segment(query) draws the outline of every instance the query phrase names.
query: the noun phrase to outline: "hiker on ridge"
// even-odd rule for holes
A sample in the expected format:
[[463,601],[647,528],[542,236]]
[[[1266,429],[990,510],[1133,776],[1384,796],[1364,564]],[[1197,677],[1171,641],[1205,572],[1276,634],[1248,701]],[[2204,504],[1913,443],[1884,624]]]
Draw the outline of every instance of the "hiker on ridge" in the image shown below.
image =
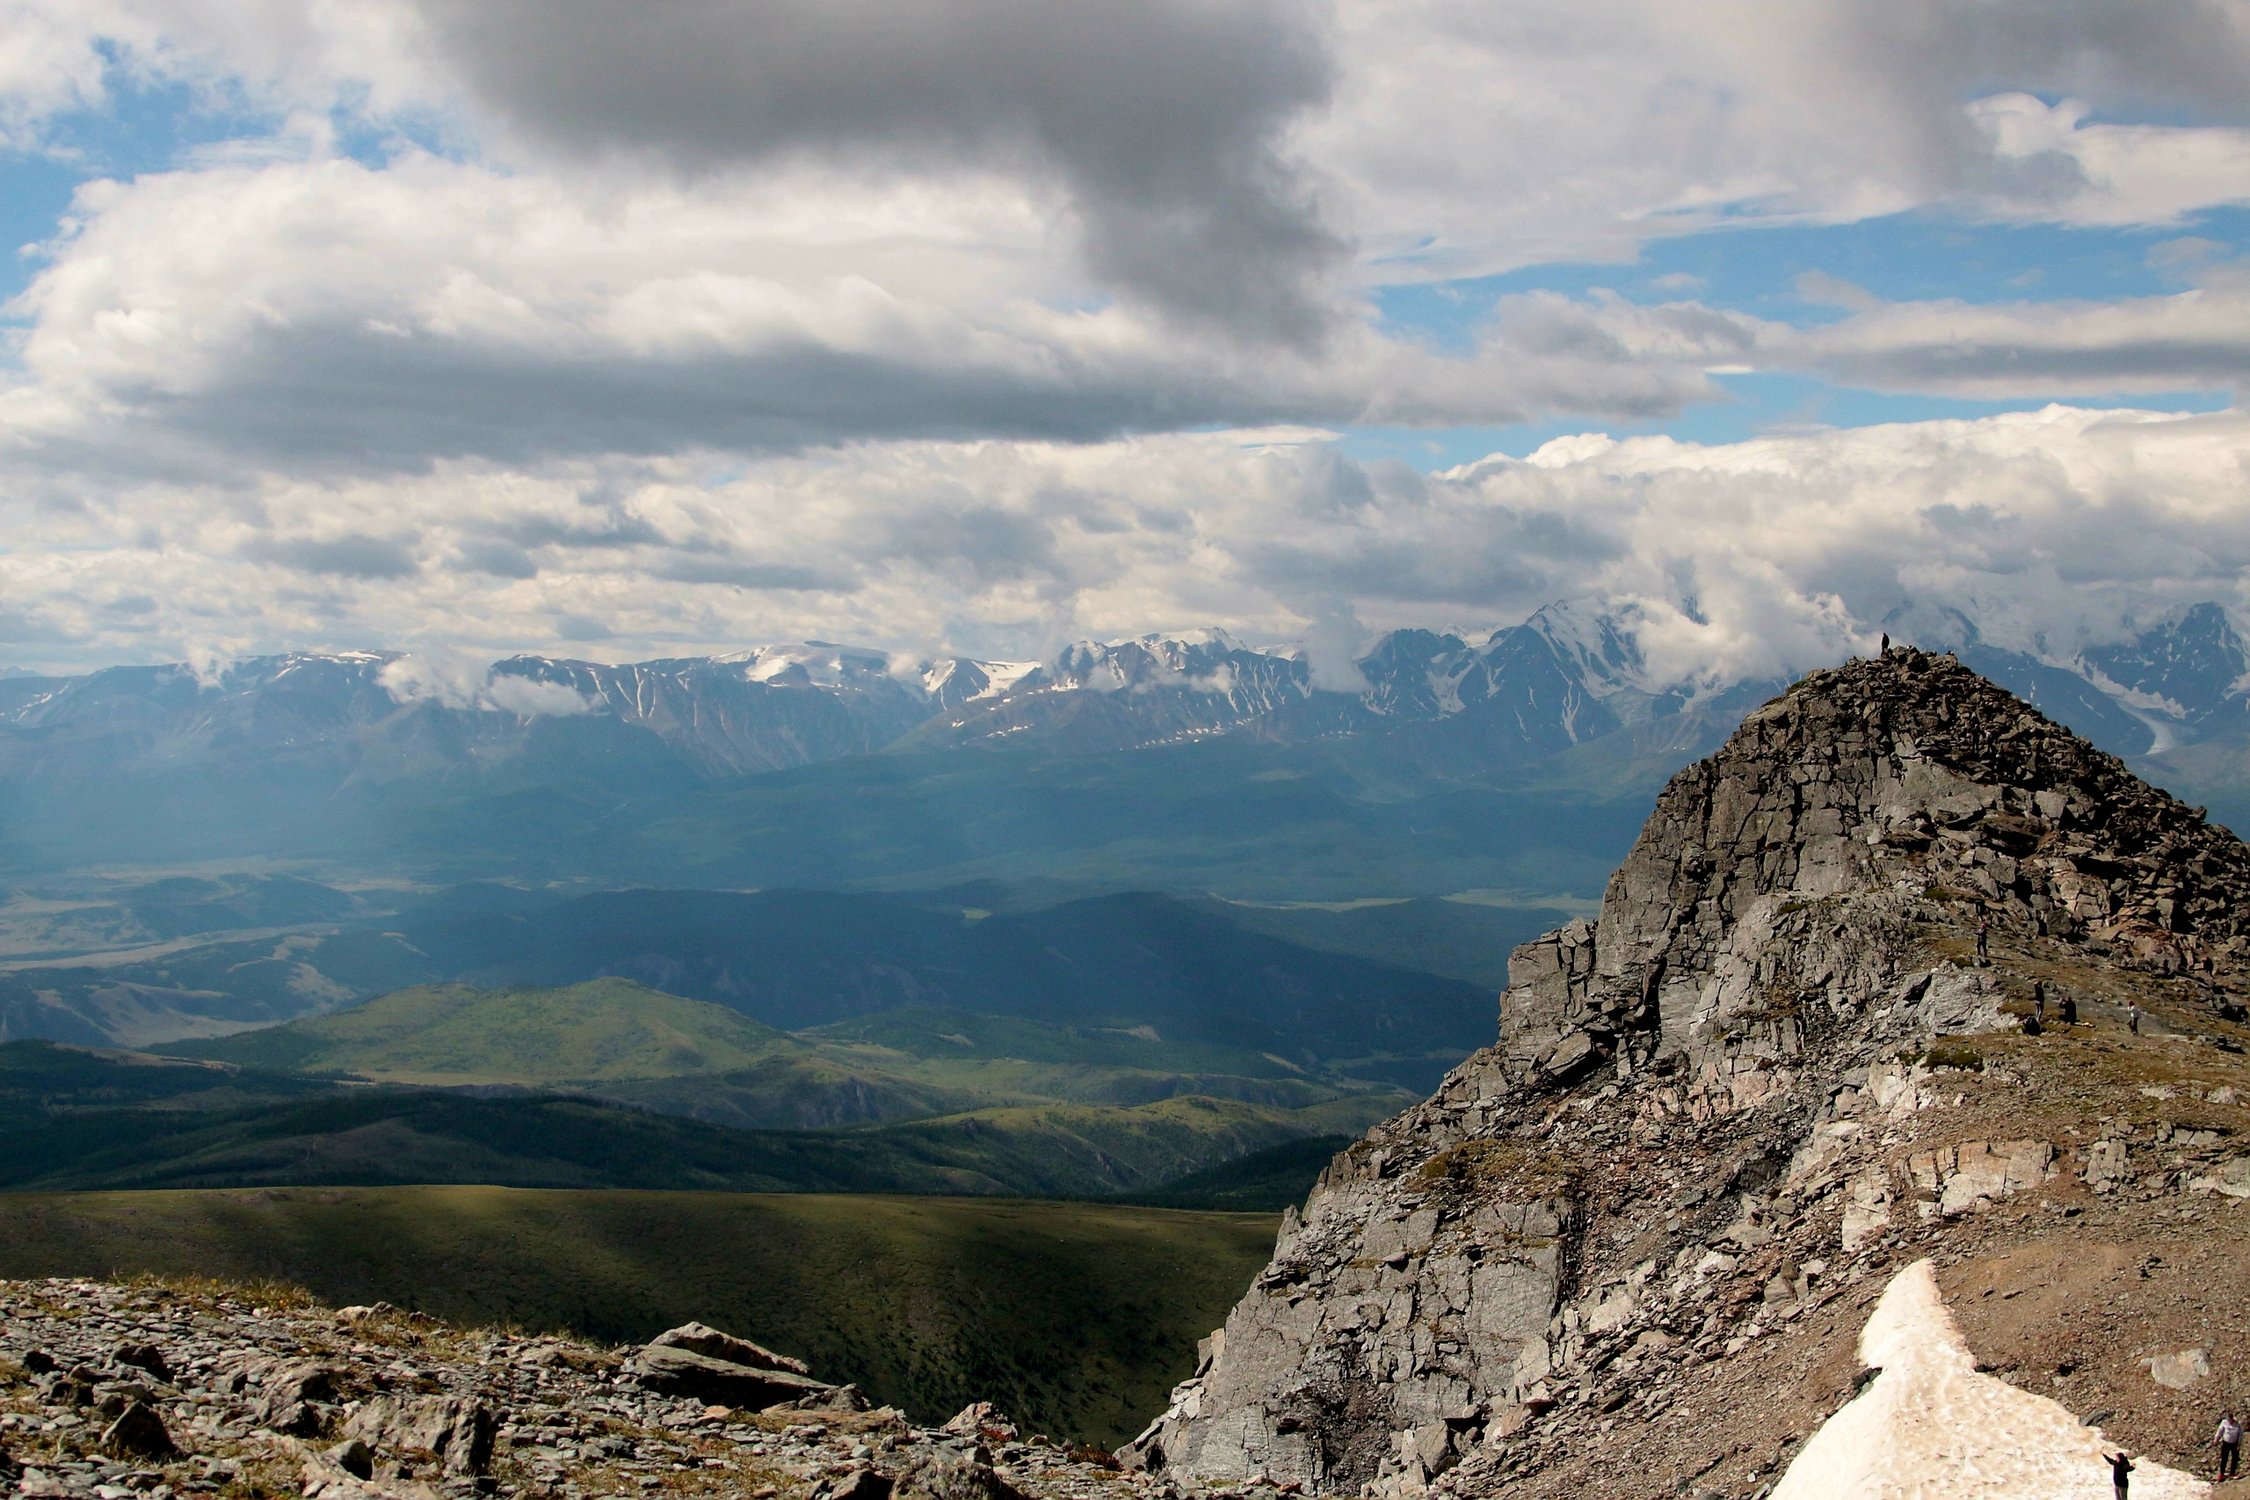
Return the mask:
[[1989,957],[1989,920],[1980,914],[1976,930],[1976,954],[1979,961],[1986,961]]
[[2239,1461],[2243,1427],[2230,1410],[2222,1418],[2217,1427],[2213,1442],[2217,1449],[2218,1480],[2223,1481],[2239,1474]]
[[2128,1500],[2129,1477],[2135,1467],[2125,1452],[2121,1451],[2113,1455],[2104,1455],[2105,1459],[2111,1464],[2114,1496],[2116,1500]]

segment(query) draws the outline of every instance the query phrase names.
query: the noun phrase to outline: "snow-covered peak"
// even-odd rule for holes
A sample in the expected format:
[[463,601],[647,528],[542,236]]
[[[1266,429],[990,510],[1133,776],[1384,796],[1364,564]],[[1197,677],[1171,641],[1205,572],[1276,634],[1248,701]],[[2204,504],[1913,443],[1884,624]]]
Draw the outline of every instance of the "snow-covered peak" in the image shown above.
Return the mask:
[[1210,627],[1172,635],[1154,634],[1113,641],[1082,640],[1066,646],[1042,667],[1036,686],[1052,689],[1072,688],[1108,692],[1159,686],[1185,686],[1227,692],[1243,666],[1264,662],[1275,668],[1298,671],[1294,660],[1247,650],[1225,629]]
[[1184,650],[1205,650],[1225,654],[1245,649],[1236,637],[1222,627],[1209,626],[1192,629],[1173,635],[1149,634],[1138,638],[1141,644],[1155,646],[1167,645]]
[[1039,666],[1037,662],[989,661],[962,658],[944,658],[924,664],[920,676],[922,689],[932,700],[948,708],[958,707],[962,703],[1002,696]]
[[761,645],[715,659],[738,667],[744,681],[768,684],[787,683],[828,687],[838,687],[896,675],[893,654],[878,649],[843,646],[828,642],[810,641]]
[[2224,610],[2216,603],[2202,603],[2174,613],[2123,642],[2090,646],[2084,653],[2086,664],[2126,692],[2141,695],[2182,721],[2194,717],[2198,706],[2209,705],[2236,692],[2250,668],[2250,653]]
[[1579,599],[1549,604],[1533,614],[1520,628],[1546,642],[1592,697],[1599,699],[1627,690],[1644,693],[1652,691],[1646,661],[1636,635],[1636,622],[1629,607],[1619,611],[1597,600]]
[[1039,663],[1035,661],[980,661],[975,663],[985,677],[987,685],[977,696],[999,696],[1012,690],[1019,682],[1038,669]]

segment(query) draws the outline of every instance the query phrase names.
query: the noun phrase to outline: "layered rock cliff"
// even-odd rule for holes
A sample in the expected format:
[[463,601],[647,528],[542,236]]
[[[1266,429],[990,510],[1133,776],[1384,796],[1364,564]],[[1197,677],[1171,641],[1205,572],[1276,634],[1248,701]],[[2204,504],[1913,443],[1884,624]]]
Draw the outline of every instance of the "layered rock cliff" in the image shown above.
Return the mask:
[[[1597,1481],[1606,1495],[1752,1494],[1851,1392],[1865,1306],[1898,1264],[1934,1254],[1951,1296],[2004,1291],[1991,1316],[1965,1309],[1970,1335],[2062,1400],[2108,1407],[2137,1446],[2188,1451],[2201,1442],[2199,1399],[2128,1361],[2234,1314],[2250,1185],[2241,992],[2250,940],[2250,848],[1950,658],[1901,649],[1812,676],[1751,715],[1720,752],[1673,779],[1590,923],[1577,922],[1514,953],[1497,1045],[1466,1060],[1429,1100],[1375,1130],[1336,1159],[1279,1237],[1274,1258],[1128,1458],[1186,1482],[1265,1481],[1323,1492],[1561,1493]],[[2023,1302],[2014,1280],[2067,1292]]]

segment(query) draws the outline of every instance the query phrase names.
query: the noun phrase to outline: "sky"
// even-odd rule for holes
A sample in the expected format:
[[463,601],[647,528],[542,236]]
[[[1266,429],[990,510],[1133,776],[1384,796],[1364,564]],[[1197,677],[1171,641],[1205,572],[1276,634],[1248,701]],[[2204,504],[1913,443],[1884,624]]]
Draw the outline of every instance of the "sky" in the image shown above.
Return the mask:
[[1967,608],[1992,637],[2060,658],[2207,598],[2250,616],[2250,0],[1336,0],[1121,0],[1100,6],[961,0],[0,0],[0,438],[0,666],[49,669],[373,647],[476,660],[522,651],[621,660],[804,639],[1025,659],[1075,639],[1219,625],[1255,641],[1509,623],[1558,598],[1630,603],[1687,671],[1771,672],[1825,661],[1886,619]]

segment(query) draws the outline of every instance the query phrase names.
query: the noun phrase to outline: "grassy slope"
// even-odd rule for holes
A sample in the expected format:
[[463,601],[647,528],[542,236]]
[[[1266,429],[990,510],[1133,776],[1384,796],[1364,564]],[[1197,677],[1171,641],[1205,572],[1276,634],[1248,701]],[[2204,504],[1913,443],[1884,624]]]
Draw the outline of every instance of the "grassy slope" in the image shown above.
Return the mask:
[[1357,1130],[1399,1106],[1396,1094],[1361,1094],[1303,1107],[1185,1095],[1131,1108],[1055,1105],[984,1108],[902,1124],[846,1131],[746,1131],[569,1098],[474,1098],[459,1093],[330,1086],[280,1075],[245,1075],[215,1066],[107,1056],[33,1043],[0,1046],[0,1189],[214,1187],[256,1184],[486,1182],[531,1186],[936,1192],[1097,1196],[1158,1182],[1299,1136]]
[[579,1091],[734,1128],[825,1129],[955,1114],[974,1109],[1058,1105],[1136,1106],[1197,1094],[1295,1111],[1374,1089],[1370,1084],[1315,1076],[1277,1056],[1237,1047],[1165,1040],[1152,1029],[1065,1025],[922,1008],[865,1017],[807,1034],[782,1034],[721,1005],[680,998],[625,980],[603,979],[560,988],[477,989],[461,985],[423,986],[393,993],[347,1011],[226,1038],[167,1046],[167,1052],[258,1070],[285,1070],[420,1086],[502,1085]]
[[1303,1204],[1322,1171],[1356,1138],[1335,1134],[1288,1142],[1121,1197],[1119,1201],[1158,1207],[1238,1211],[1275,1212]]
[[1271,1251],[1274,1218],[1072,1204],[856,1197],[528,1191],[470,1187],[33,1195],[8,1198],[0,1215],[0,1275],[104,1274],[145,1270],[288,1279],[339,1303],[383,1299],[465,1321],[506,1321],[627,1341],[696,1317],[809,1358],[822,1375],[853,1380],[925,1420],[942,1419],[970,1399],[985,1396],[1044,1430],[1114,1444],[1160,1409],[1169,1386],[1192,1371],[1195,1340],[1217,1325]]
[[478,989],[456,984],[421,986],[393,992],[350,1010],[215,1041],[167,1048],[181,1055],[222,1059],[248,1067],[350,1075],[393,1082],[429,1084],[512,1084],[529,1087],[718,1073],[755,1067],[781,1054],[804,1051],[779,1032],[723,1006],[681,998],[621,979],[599,979],[567,987]]

